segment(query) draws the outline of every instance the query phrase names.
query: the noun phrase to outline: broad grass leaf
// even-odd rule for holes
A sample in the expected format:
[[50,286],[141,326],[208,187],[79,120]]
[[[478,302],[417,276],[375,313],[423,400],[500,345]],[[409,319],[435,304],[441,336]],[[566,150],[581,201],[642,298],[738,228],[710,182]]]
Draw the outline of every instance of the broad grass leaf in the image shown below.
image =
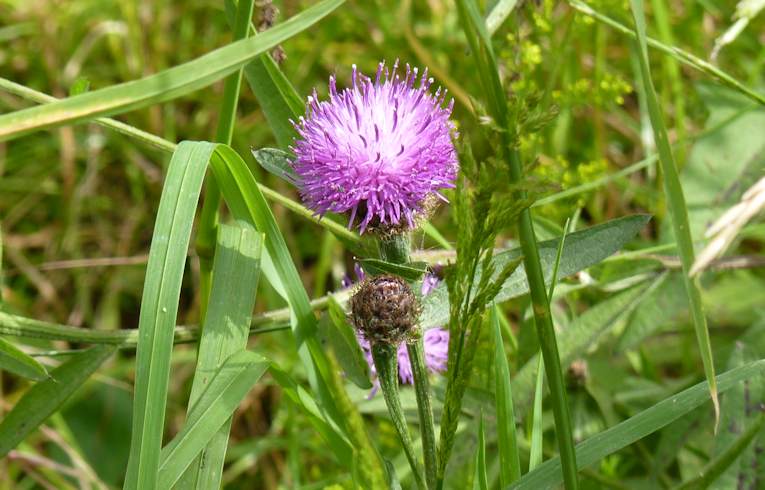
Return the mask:
[[23,352],[14,345],[0,337],[0,370],[6,371],[35,381],[40,381],[46,379],[48,375],[47,371],[43,365],[39,363],[36,359]]

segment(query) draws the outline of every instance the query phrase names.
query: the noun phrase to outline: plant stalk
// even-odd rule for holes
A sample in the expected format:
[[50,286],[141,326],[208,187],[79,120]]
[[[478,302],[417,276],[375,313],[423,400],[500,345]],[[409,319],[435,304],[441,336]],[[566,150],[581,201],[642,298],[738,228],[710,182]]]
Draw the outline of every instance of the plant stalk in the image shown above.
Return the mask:
[[411,438],[409,434],[407,424],[399,397],[397,351],[397,346],[383,343],[374,343],[371,350],[380,385],[391,419],[400,439],[415,480],[418,489],[422,490],[426,489],[422,468],[416,456]]
[[[426,479],[428,488],[432,489],[436,488],[438,463],[437,454],[437,449],[429,381],[427,367],[425,362],[424,343],[421,335],[413,342],[406,345],[411,367],[417,403]],[[379,248],[381,259],[398,264],[407,264],[410,260],[409,253],[411,248],[409,234],[403,234],[379,239]]]
[[[518,222],[518,231],[525,269],[529,285],[536,329],[552,399],[555,428],[558,442],[565,488],[571,490],[578,488],[576,457],[570,415],[556,338],[549,305],[549,301],[530,212],[528,208],[521,212]],[[521,162],[517,149],[509,148],[509,156],[510,176],[513,184],[519,184],[522,178]],[[525,198],[525,192],[520,191],[518,198]]]

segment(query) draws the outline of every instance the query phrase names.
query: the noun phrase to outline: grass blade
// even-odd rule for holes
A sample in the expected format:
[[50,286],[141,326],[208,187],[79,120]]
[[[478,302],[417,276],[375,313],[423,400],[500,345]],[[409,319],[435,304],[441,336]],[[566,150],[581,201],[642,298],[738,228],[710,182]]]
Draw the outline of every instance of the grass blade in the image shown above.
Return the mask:
[[643,0],[630,0],[631,7],[637,34],[640,65],[648,109],[663,175],[664,188],[667,198],[670,215],[681,261],[685,287],[689,302],[695,330],[706,377],[708,381],[710,393],[715,410],[715,427],[719,421],[719,404],[715,382],[714,364],[709,333],[697,282],[688,275],[695,260],[695,256],[688,218],[688,212],[683,191],[674,157],[651,76],[647,52],[646,35]]
[[249,391],[257,382],[270,365],[268,360],[250,351],[240,351],[227,359],[214,374],[189,412],[187,421],[180,433],[163,449],[158,478],[158,488],[167,489],[172,488],[187,467],[216,435],[223,424],[228,420]]
[[48,373],[44,366],[35,359],[28,355],[6,340],[0,337],[0,369],[35,381],[42,381],[48,377]]
[[63,404],[117,349],[113,346],[102,345],[91,348],[84,352],[74,356],[50,372],[49,378],[34,385],[17,401],[11,411],[5,415],[0,423],[0,457],[3,457],[20,443],[33,431],[49,417],[57,411]]
[[489,490],[486,461],[486,443],[483,412],[482,411],[479,417],[478,440],[478,446],[476,455],[474,488],[478,488],[480,490]]
[[[259,277],[262,237],[251,225],[240,222],[233,226],[224,224],[220,226],[215,259],[213,263],[213,281],[208,309],[198,351],[197,363],[191,390],[188,406],[193,407],[211,381],[211,377],[229,356],[246,348]],[[232,419],[228,419],[186,471],[181,484],[181,488],[219,488]]]
[[514,412],[509,369],[496,306],[490,310],[490,320],[493,330],[495,349],[495,393],[500,469],[500,483],[503,488],[520,478],[521,474],[517,440],[516,422]]
[[534,393],[533,409],[532,414],[532,425],[530,449],[529,460],[529,472],[541,464],[543,457],[543,441],[542,410],[544,379],[544,373],[541,355],[537,363],[537,375]]
[[518,4],[518,0],[498,0],[486,18],[486,27],[489,33],[493,35],[501,26],[513,11]]
[[151,489],[156,488],[163,429],[173,341],[173,332],[176,322],[181,285],[190,235],[206,165],[199,163],[208,160],[215,146],[181,143],[171,159],[161,198],[150,249],[139,320],[139,338],[136,355],[136,373],[130,457],[124,488],[129,489]]
[[[623,422],[586,440],[577,446],[577,462],[579,468],[585,468],[658,430],[688,413],[703,404],[708,398],[707,382],[702,382],[658,403]],[[511,488],[524,488],[543,489],[554,488],[561,483],[560,459],[556,457],[545,462],[519,480]],[[717,383],[720,393],[727,391],[745,380],[765,373],[765,360],[760,360],[726,372],[717,377]]]
[[304,30],[320,20],[342,4],[344,0],[325,0],[256,37],[245,39],[215,50],[194,60],[147,77],[97,90],[44,105],[25,109],[0,116],[0,141],[11,139],[33,131],[124,112],[173,99],[206,86],[232,73],[262,53]]

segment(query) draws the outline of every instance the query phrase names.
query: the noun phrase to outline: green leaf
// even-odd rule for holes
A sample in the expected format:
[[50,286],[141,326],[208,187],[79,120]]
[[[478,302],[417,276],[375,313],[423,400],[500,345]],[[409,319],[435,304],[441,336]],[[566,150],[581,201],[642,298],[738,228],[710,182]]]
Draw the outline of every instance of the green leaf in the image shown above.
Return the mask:
[[535,388],[534,393],[532,415],[532,425],[530,441],[529,460],[529,472],[541,464],[543,457],[543,434],[542,405],[543,399],[544,377],[543,361],[541,356],[536,356],[538,357]]
[[[635,215],[617,219],[582,230],[567,235],[559,266],[558,277],[563,278],[585,269],[600,262],[615,253],[635,237],[650,219],[649,215]],[[446,285],[442,283],[423,300],[423,311],[422,320],[424,328],[431,328],[448,323],[448,294]],[[526,294],[529,290],[524,268],[520,266],[505,282],[495,300],[497,303]],[[551,281],[560,239],[554,239],[539,243],[539,254],[547,286]],[[507,264],[521,256],[520,248],[497,253],[493,259],[495,270],[500,271]]]
[[[662,401],[619,424],[596,435],[577,445],[577,465],[580,470],[591,465],[658,430],[688,413],[710,399],[707,382],[702,382]],[[560,460],[556,457],[545,462],[524,476],[509,488],[520,488],[547,489],[554,488],[561,483]],[[722,393],[739,385],[742,381],[765,374],[765,360],[760,360],[726,372],[717,377],[718,391]]]
[[338,362],[348,379],[358,386],[363,389],[371,389],[373,385],[370,380],[370,369],[355,334],[352,326],[348,323],[345,312],[342,307],[331,295],[328,301],[328,309],[327,314],[323,319],[321,333],[322,337],[332,347]]
[[325,0],[258,36],[245,39],[215,50],[194,60],[147,77],[97,90],[40,106],[25,109],[0,116],[0,141],[11,139],[34,131],[107,115],[122,113],[173,99],[208,85],[235,71],[269,49],[301,32],[330,13],[342,4],[344,0]]
[[715,382],[715,370],[709,333],[698,284],[695,280],[688,276],[695,259],[693,240],[690,233],[688,212],[678,170],[670,144],[660,105],[652,80],[647,51],[643,0],[629,0],[636,29],[638,52],[644,92],[650,120],[663,174],[664,192],[666,196],[675,238],[682,265],[685,289],[687,294],[698,345],[716,414],[715,423],[719,423],[719,404]]
[[6,340],[0,338],[0,369],[35,381],[40,381],[48,378],[48,373],[44,366],[35,359],[22,351]]
[[[211,381],[212,376],[229,356],[246,349],[260,272],[260,261],[263,238],[252,226],[244,222],[238,222],[234,225],[220,224],[213,268],[213,279],[208,307],[200,340],[197,361],[188,406],[193,407]],[[207,446],[189,467],[179,485],[183,488],[219,488],[231,424],[230,417],[211,440]]]
[[279,149],[273,148],[264,148],[260,149],[251,149],[252,153],[255,159],[259,164],[263,168],[270,173],[288,182],[293,185],[298,181],[298,177],[291,165],[290,157],[289,153]]
[[226,421],[230,420],[233,413],[250,390],[257,382],[270,365],[268,360],[252,352],[242,350],[228,358],[214,374],[190,410],[185,425],[179,433],[162,451],[158,477],[158,488],[169,489],[176,483],[188,466],[207,445]]
[[495,375],[495,396],[500,467],[500,482],[502,489],[519,478],[521,474],[517,440],[516,421],[514,411],[509,367],[505,350],[496,305],[490,309],[490,322],[493,328],[493,332]]
[[388,262],[380,259],[370,258],[358,259],[358,261],[365,271],[372,275],[391,274],[399,276],[409,281],[418,281],[427,271],[427,263],[421,262],[413,262],[406,264],[400,264]]
[[497,1],[489,14],[486,18],[486,26],[489,33],[494,34],[501,26],[507,18],[513,11],[518,3],[518,0],[500,0]]
[[49,378],[34,385],[19,399],[9,413],[5,415],[0,423],[0,457],[3,457],[20,443],[33,431],[49,417],[58,410],[69,397],[97,370],[99,366],[115,352],[116,346],[100,345],[72,357],[51,372]]

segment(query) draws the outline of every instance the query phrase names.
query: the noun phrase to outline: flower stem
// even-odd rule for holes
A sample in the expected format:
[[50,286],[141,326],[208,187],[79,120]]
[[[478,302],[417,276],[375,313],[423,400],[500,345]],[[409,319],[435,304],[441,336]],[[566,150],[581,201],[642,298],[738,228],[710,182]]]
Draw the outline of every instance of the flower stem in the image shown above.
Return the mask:
[[[436,488],[436,477],[438,464],[435,432],[429,381],[424,352],[424,343],[421,335],[415,342],[406,344],[412,370],[417,403],[426,478],[428,487],[432,489]],[[409,262],[410,240],[408,233],[379,239],[379,248],[381,259],[398,264],[405,264]]]
[[372,355],[381,389],[394,426],[399,436],[418,488],[422,490],[426,488],[423,478],[421,465],[417,459],[404,415],[399,396],[398,385],[397,346],[378,342],[372,346]]
[[[553,404],[553,413],[565,488],[571,490],[578,489],[576,457],[569,410],[555,333],[550,312],[549,301],[530,212],[528,208],[519,215],[518,226],[519,237],[529,287],[537,333]],[[515,185],[521,181],[522,173],[520,158],[517,149],[509,148],[510,177]]]
[[424,353],[424,341],[422,336],[414,342],[407,344],[407,351],[409,356],[418,406],[418,410],[425,466],[425,474],[429,489],[436,489],[437,463],[437,450],[432,408],[430,396],[430,388]]

